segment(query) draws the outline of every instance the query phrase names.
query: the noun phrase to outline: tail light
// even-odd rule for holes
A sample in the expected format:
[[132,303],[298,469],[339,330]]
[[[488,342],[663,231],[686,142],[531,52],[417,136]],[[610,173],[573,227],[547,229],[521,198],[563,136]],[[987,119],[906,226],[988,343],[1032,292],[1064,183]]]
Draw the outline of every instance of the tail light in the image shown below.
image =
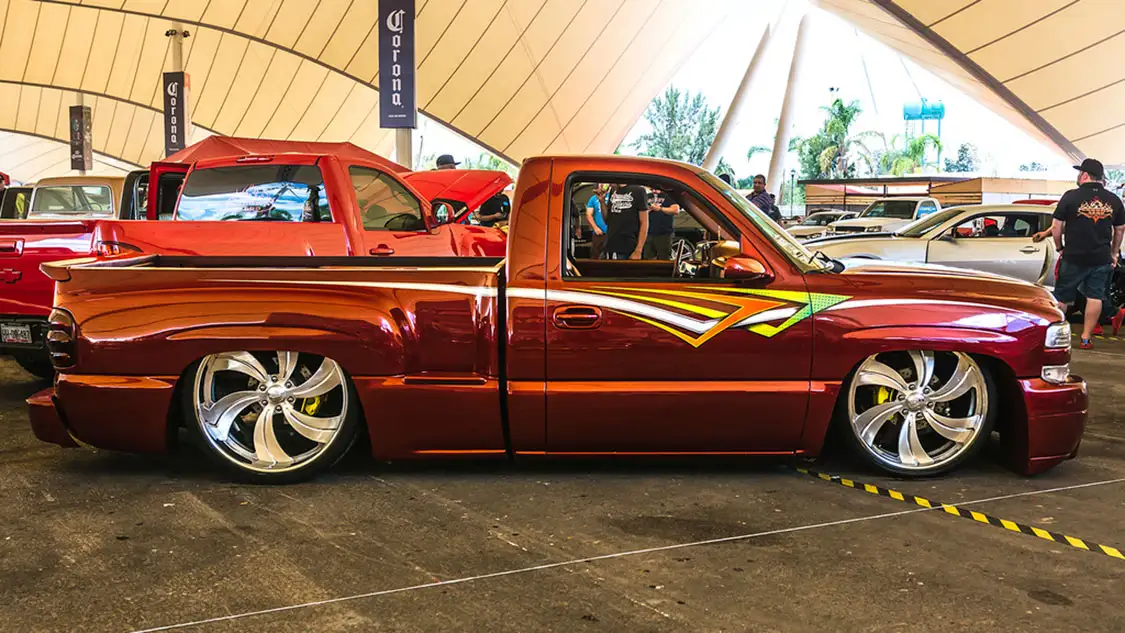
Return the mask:
[[114,241],[98,241],[95,246],[94,251],[95,255],[102,257],[108,257],[138,253],[143,253],[142,249],[127,243]]
[[58,369],[63,369],[71,367],[75,364],[77,331],[76,325],[72,315],[64,309],[54,308],[48,318],[48,329],[46,337],[46,343],[52,363]]

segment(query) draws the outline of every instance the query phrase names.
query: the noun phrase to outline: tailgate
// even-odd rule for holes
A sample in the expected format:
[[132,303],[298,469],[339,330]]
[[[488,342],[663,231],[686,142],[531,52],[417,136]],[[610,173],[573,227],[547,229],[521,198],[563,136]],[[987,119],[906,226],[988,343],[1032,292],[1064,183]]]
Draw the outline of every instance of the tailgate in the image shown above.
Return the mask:
[[344,229],[341,224],[308,222],[202,221],[173,220],[160,222],[144,221],[100,221],[95,231],[95,242],[117,243],[127,250],[132,247],[146,254],[230,256],[283,256],[316,255],[328,256],[349,254]]
[[49,222],[20,221],[0,226],[0,316],[44,317],[49,313],[53,300],[54,283],[39,270],[40,264],[88,255],[91,251],[91,240],[94,220]]

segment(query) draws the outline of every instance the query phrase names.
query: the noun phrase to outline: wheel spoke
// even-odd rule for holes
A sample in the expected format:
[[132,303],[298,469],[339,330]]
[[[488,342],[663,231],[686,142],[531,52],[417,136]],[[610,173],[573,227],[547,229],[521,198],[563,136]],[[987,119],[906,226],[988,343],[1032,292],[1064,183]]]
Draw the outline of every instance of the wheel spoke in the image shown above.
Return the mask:
[[219,371],[233,371],[242,373],[251,377],[260,382],[268,382],[269,374],[257,359],[250,352],[238,352],[218,354],[212,357],[209,363],[209,368],[212,373]]
[[948,417],[928,409],[923,412],[923,417],[933,430],[947,439],[957,443],[962,444],[970,440],[977,431],[978,417],[956,418]]
[[862,365],[856,376],[856,384],[860,386],[882,386],[900,392],[907,392],[907,384],[899,373],[884,363],[872,359]]
[[919,351],[913,350],[909,352],[915,367],[915,380],[919,388],[927,386],[933,376],[934,366],[934,354],[930,351]]
[[326,394],[341,384],[341,373],[337,364],[330,359],[324,358],[320,368],[306,381],[291,390],[288,395],[297,398],[308,398]]
[[932,400],[938,402],[947,402],[955,400],[963,395],[978,384],[980,377],[979,369],[964,355],[959,355],[957,365],[953,373],[946,383],[936,390],[931,396]]
[[862,441],[869,445],[873,445],[876,436],[885,423],[891,419],[893,415],[901,411],[903,407],[900,402],[890,402],[873,406],[856,417],[854,424]]
[[249,406],[260,398],[260,394],[253,391],[239,391],[227,395],[209,406],[200,406],[200,415],[203,422],[212,429],[211,434],[217,441],[225,441],[228,437],[231,426],[236,418]]
[[265,407],[259,416],[256,423],[254,433],[254,442],[255,454],[258,461],[266,465],[271,465],[285,466],[290,464],[294,461],[281,447],[276,436],[273,423],[274,408],[270,407]]
[[341,423],[343,416],[339,415],[327,418],[307,415],[299,411],[287,402],[282,408],[285,419],[292,428],[307,439],[321,444],[326,443],[331,439]]
[[292,378],[293,373],[296,368],[299,355],[299,352],[283,351],[277,351],[278,373],[278,381],[284,384]]
[[905,415],[899,435],[898,450],[901,464],[911,466],[929,466],[933,461],[922,446],[918,436],[916,425],[916,414],[911,412]]

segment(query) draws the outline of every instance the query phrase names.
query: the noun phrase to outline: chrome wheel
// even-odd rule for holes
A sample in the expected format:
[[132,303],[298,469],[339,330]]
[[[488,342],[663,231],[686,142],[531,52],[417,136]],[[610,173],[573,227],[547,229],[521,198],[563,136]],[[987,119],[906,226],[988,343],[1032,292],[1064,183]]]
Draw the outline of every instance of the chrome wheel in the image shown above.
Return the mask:
[[291,351],[263,352],[238,351],[209,355],[201,361],[194,381],[194,410],[197,424],[207,442],[219,455],[242,469],[274,473],[292,471],[314,462],[337,441],[345,424],[349,406],[347,380],[338,364],[329,358]]
[[921,474],[943,471],[969,452],[988,431],[988,385],[982,369],[968,354],[956,352],[911,351],[882,353],[869,357],[859,367],[851,383],[848,395],[848,412],[851,429],[861,449],[879,465],[893,471]]

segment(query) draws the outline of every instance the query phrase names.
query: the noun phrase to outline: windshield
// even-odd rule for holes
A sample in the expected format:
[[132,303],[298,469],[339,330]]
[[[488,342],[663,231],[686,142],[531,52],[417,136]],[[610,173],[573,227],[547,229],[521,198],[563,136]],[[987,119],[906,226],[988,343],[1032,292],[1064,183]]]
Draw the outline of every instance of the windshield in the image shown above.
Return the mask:
[[882,218],[913,219],[916,206],[916,202],[912,200],[890,200],[888,201],[878,201],[871,204],[861,215],[861,217]]
[[113,212],[113,192],[108,186],[94,185],[57,185],[39,187],[34,191],[31,209],[27,217],[54,215],[77,216],[111,216]]
[[822,269],[827,265],[816,261],[813,254],[798,242],[786,231],[732,187],[709,172],[699,171],[699,177],[720,193],[740,212],[752,222],[758,230],[780,250],[787,255],[790,260],[805,272]]
[[939,212],[928,215],[918,220],[907,225],[895,234],[908,237],[921,237],[933,229],[960,213],[960,209],[955,207],[943,210]]
[[826,213],[817,213],[809,216],[802,222],[802,225],[807,226],[824,226],[833,222],[840,218],[842,214]]
[[237,166],[199,169],[192,171],[186,180],[176,213],[176,220],[217,221],[229,220],[250,221],[331,222],[331,215],[320,169],[314,165],[241,165]]

